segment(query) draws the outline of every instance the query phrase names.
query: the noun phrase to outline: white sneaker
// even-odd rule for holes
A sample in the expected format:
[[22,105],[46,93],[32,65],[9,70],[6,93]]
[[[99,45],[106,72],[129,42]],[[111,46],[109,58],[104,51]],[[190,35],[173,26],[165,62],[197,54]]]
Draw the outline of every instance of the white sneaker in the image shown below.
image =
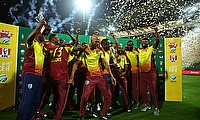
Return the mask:
[[86,107],[86,111],[90,111],[91,103],[87,103]]
[[151,106],[146,106],[145,104],[145,107],[141,109],[142,112],[146,112],[146,111],[151,109]]
[[160,113],[159,108],[155,108],[154,111],[154,115],[156,116],[160,115],[158,114]]
[[97,111],[100,111],[101,110],[101,106],[100,105],[101,103],[97,103]]

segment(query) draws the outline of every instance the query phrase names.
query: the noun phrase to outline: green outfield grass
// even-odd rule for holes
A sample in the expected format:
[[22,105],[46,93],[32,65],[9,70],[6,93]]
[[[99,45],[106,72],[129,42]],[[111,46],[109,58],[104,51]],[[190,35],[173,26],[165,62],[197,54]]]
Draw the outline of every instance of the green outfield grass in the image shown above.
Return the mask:
[[[141,104],[138,110],[133,110],[132,113],[125,113],[122,107],[112,112],[112,116],[113,120],[156,120],[154,119],[163,120],[200,120],[200,76],[184,75],[183,76],[183,101],[181,102],[167,102],[159,101],[160,109],[160,115],[158,116],[154,116],[153,113],[153,109],[146,112],[140,112],[140,110],[144,105],[145,104]],[[61,118],[63,120],[76,120],[79,114],[79,111],[73,110],[71,111],[65,110]],[[3,120],[14,120],[16,117],[17,110],[9,110],[11,111],[4,112],[0,112],[0,119]],[[88,120],[96,120],[99,118],[93,118],[90,112],[86,112],[85,119]],[[44,110],[48,113],[48,106],[46,106]],[[43,118],[41,119],[48,120],[53,118]],[[121,103],[123,103],[122,100]]]

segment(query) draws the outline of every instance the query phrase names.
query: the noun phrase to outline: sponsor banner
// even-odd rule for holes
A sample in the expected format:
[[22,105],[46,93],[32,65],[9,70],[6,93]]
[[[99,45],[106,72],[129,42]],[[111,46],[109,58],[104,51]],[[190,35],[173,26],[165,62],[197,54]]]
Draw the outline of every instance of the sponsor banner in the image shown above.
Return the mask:
[[18,26],[9,25],[9,24],[0,23],[0,111],[2,111],[6,109],[14,107],[15,101],[15,95],[16,87],[15,89],[16,83],[16,76],[17,60],[18,42]]
[[200,70],[184,70],[183,69],[182,74],[186,74],[187,76],[187,74],[196,75],[200,75]]
[[166,79],[165,90],[166,92],[165,97],[166,101],[182,101],[182,60],[181,43],[181,38],[165,38],[165,42],[166,48],[165,46],[166,55],[165,60],[166,58]]

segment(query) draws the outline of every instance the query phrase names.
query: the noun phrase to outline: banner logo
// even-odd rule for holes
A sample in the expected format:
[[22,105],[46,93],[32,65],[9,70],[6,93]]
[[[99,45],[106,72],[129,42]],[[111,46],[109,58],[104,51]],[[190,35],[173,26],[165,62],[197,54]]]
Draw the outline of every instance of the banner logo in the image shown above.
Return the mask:
[[11,38],[13,34],[9,31],[5,30],[0,30],[0,43],[3,44],[8,44],[10,42],[10,38]]
[[177,55],[170,55],[170,62],[177,62]]
[[171,40],[170,41],[170,42],[168,46],[170,47],[170,53],[175,53],[176,52],[176,48],[178,45],[175,41]]
[[0,77],[0,82],[6,82],[8,80],[8,76],[5,74],[1,74]]
[[0,58],[10,58],[10,50],[12,49],[6,48],[0,48]]
[[170,77],[171,81],[176,81],[177,77],[175,74],[172,74]]

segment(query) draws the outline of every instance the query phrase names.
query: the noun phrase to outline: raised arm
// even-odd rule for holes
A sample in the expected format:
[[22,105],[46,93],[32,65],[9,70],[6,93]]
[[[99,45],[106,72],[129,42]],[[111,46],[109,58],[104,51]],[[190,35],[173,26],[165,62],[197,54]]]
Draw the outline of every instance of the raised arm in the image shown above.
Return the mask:
[[77,46],[79,41],[78,40],[78,36],[80,32],[80,28],[76,29],[76,37],[75,41],[76,39],[75,45]]
[[67,29],[64,33],[69,35],[75,45],[76,41],[76,40]]
[[46,21],[45,20],[41,20],[38,24],[38,26],[39,27],[35,28],[35,30],[30,33],[27,39],[27,41],[28,45],[32,45],[32,43],[36,36],[40,31],[42,27],[42,26],[46,24]]
[[73,51],[83,51],[85,49],[81,46],[74,46]]
[[157,49],[160,39],[160,37],[158,33],[158,30],[157,25],[152,25],[151,28],[155,30],[155,36],[156,40],[153,45],[153,48],[156,49]]
[[111,32],[110,34],[111,38],[112,36],[114,40],[114,44],[113,47],[115,48],[119,45],[118,41],[115,36],[113,32]]

